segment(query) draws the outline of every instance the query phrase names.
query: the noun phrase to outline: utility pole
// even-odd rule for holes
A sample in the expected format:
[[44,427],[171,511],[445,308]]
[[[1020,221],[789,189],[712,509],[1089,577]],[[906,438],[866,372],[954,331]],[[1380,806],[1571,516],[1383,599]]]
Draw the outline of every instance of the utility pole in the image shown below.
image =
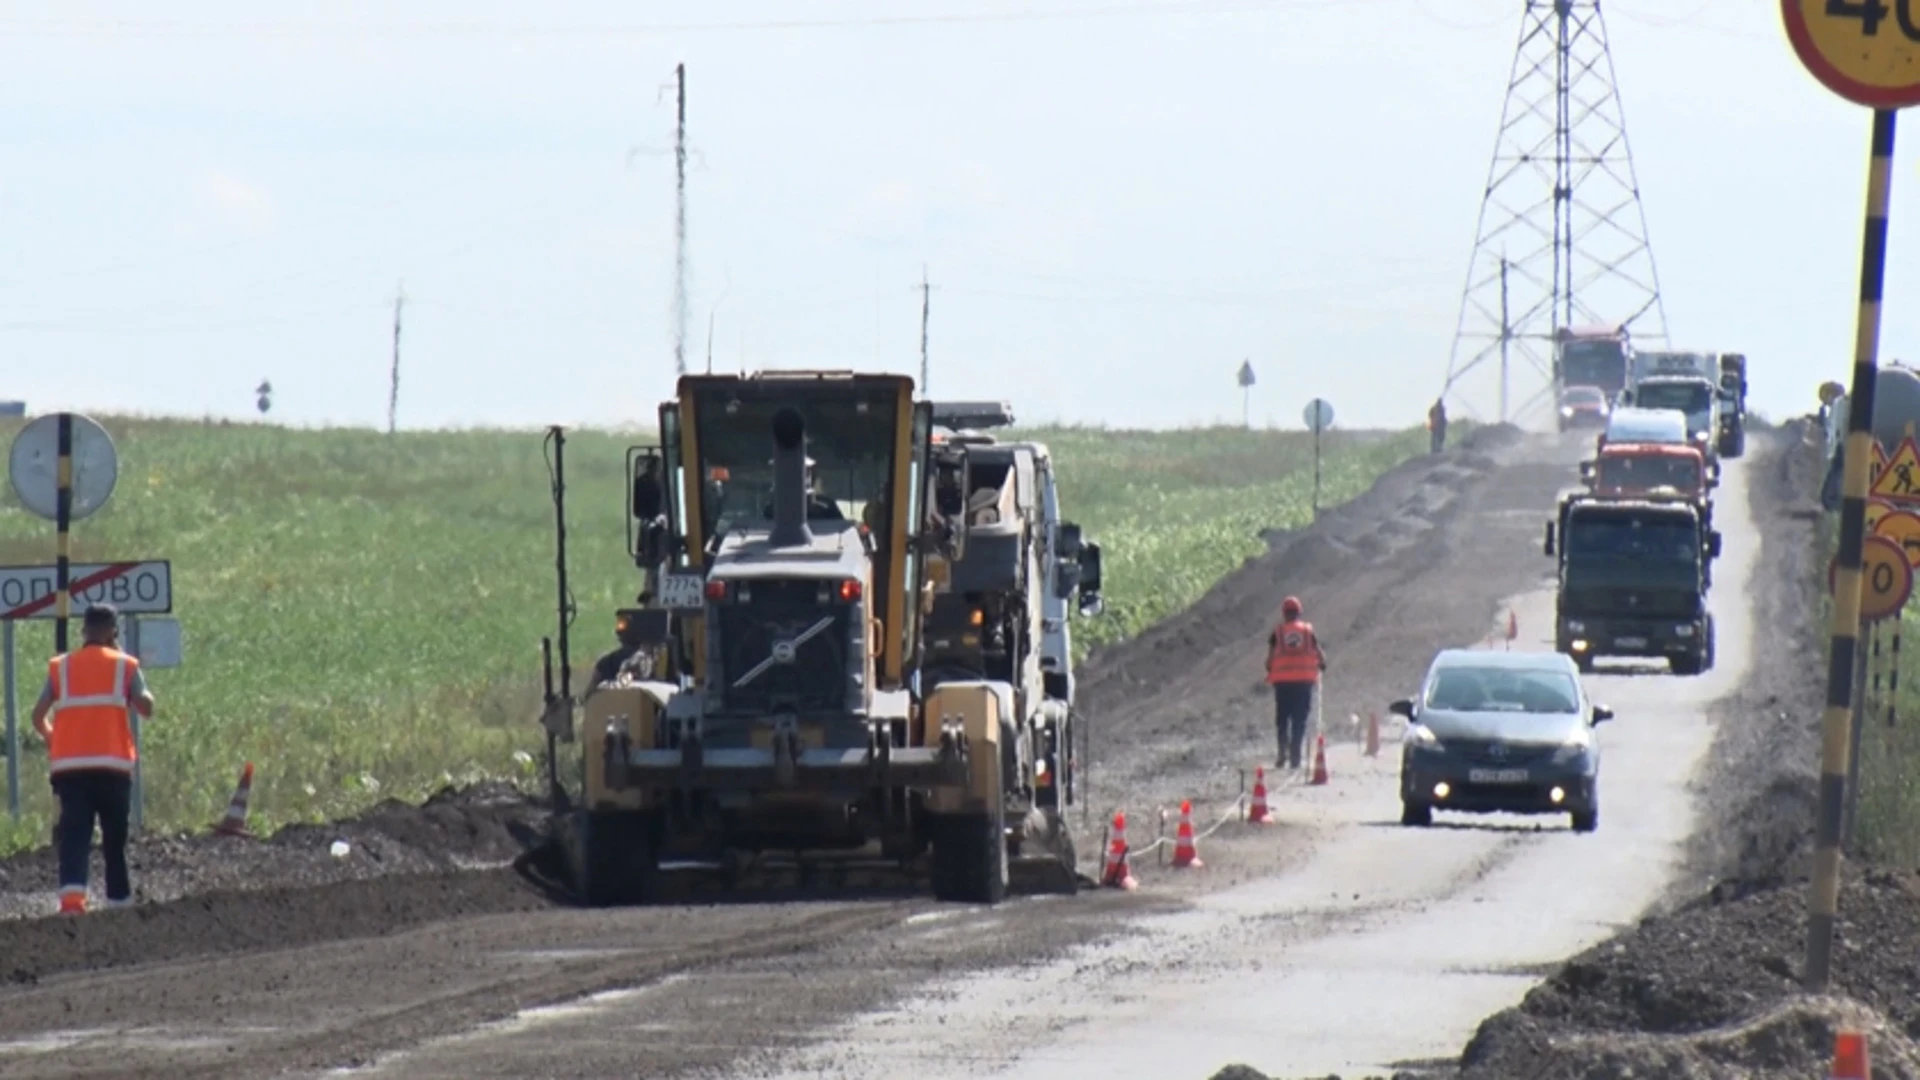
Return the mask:
[[926,265],[923,263],[923,280],[919,288],[922,295],[921,330],[920,350],[921,354],[920,389],[923,396],[927,396],[930,373],[929,343],[930,293],[931,289]]
[[405,297],[402,284],[397,286],[393,306],[392,337],[392,352],[390,382],[389,417],[388,431],[391,436],[397,429],[397,410],[401,352],[402,315]]
[[675,339],[676,375],[686,375],[685,348],[689,307],[687,282],[688,270],[686,201],[686,87],[685,64],[676,65],[677,95],[676,158],[676,216]]
[[1513,336],[1509,305],[1508,272],[1511,265],[1503,252],[1500,264],[1500,299],[1501,321],[1499,409],[1499,419],[1502,424],[1509,422],[1510,364],[1510,346]]

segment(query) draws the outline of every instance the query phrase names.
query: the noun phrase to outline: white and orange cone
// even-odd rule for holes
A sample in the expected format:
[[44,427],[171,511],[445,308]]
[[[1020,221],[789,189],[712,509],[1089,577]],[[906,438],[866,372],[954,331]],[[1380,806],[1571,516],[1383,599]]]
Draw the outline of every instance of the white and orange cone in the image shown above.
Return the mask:
[[1199,868],[1205,866],[1197,852],[1196,839],[1191,816],[1191,802],[1183,800],[1172,861],[1173,868]]
[[1264,766],[1256,766],[1256,775],[1247,820],[1250,824],[1273,824],[1274,820],[1269,812],[1267,791],[1264,779]]
[[1131,871],[1128,861],[1128,846],[1125,833],[1126,824],[1124,812],[1116,812],[1113,819],[1108,855],[1100,884],[1104,887],[1118,888],[1130,891],[1136,889],[1138,884]]
[[223,819],[215,825],[214,832],[220,835],[247,837],[252,835],[247,827],[246,821],[254,768],[252,762],[246,762],[238,786]]
[[1312,776],[1309,782],[1312,785],[1325,785],[1330,781],[1325,752],[1325,738],[1323,734],[1317,737]]

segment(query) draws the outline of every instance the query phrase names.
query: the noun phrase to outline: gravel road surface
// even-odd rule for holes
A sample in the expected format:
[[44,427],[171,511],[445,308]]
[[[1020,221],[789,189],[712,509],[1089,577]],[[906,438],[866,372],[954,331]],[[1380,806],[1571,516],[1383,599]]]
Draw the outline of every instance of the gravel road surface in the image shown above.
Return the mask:
[[[1206,868],[1181,874],[1139,858],[1140,891],[1023,898],[991,910],[939,905],[903,890],[598,912],[571,910],[502,868],[454,871],[364,825],[356,848],[387,843],[397,874],[327,860],[324,829],[288,845],[167,841],[148,850],[168,902],[74,920],[21,917],[0,922],[0,1073],[20,1077],[333,1075],[475,1077],[972,1075],[992,1069],[1199,1078],[1236,1059],[1286,1076],[1456,1054],[1480,1018],[1517,1000],[1542,967],[1603,936],[1658,894],[1689,824],[1685,779],[1709,743],[1703,707],[1739,678],[1749,629],[1742,600],[1752,549],[1741,464],[1730,467],[1719,510],[1727,547],[1715,582],[1721,667],[1702,678],[1598,676],[1597,695],[1620,712],[1606,739],[1601,830],[1570,835],[1562,819],[1440,819],[1431,831],[1399,828],[1392,784],[1396,725],[1379,760],[1364,759],[1347,721],[1408,693],[1435,647],[1483,638],[1514,608],[1528,649],[1551,627],[1538,534],[1586,441],[1491,431],[1475,446],[1410,463],[1303,534],[1284,537],[1188,614],[1088,663],[1083,706],[1101,725],[1093,756],[1097,803],[1081,832],[1082,871],[1097,872],[1100,822],[1121,807],[1150,840],[1160,811],[1191,797],[1203,824],[1229,812],[1245,770],[1272,757],[1270,706],[1259,676],[1261,643],[1282,595],[1297,593],[1334,650],[1327,710],[1333,783],[1314,789],[1275,779],[1276,828],[1230,823],[1202,842]],[[23,912],[37,876],[29,859],[0,868],[0,887]],[[500,838],[464,810],[461,833]]]

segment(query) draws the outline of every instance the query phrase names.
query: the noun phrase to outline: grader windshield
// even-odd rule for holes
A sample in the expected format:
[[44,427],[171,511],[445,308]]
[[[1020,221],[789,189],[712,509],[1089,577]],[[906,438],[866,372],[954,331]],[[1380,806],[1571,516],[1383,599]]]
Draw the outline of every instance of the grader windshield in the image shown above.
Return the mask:
[[914,407],[912,380],[904,376],[811,372],[768,372],[750,376],[686,376],[680,382],[680,394],[662,416],[671,471],[679,477],[675,525],[687,541],[685,550],[692,569],[705,570],[707,546],[717,537],[741,529],[769,527],[773,514],[773,420],[782,409],[795,409],[803,420],[812,484],[807,518],[816,531],[862,528],[870,542],[873,572],[871,612],[886,626],[879,649],[882,684],[898,686],[917,637],[907,617],[906,599],[918,586],[922,573],[908,541],[918,527],[931,427],[926,410]]

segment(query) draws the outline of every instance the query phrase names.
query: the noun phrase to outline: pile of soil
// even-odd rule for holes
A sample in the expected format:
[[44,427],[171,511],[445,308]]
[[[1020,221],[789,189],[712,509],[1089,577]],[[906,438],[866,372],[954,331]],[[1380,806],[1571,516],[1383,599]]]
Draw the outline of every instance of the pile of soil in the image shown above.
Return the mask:
[[1561,966],[1517,1006],[1485,1021],[1463,1053],[1458,1075],[1469,1080],[1646,1076],[1756,1080],[1824,1075],[1838,1027],[1869,1031],[1875,1078],[1920,1077],[1920,876],[1867,867],[1849,868],[1843,886],[1830,999],[1806,997],[1801,984],[1823,686],[1806,675],[1806,657],[1823,655],[1821,628],[1812,625],[1825,568],[1813,566],[1814,538],[1823,521],[1815,500],[1822,468],[1805,419],[1753,441],[1756,471],[1750,493],[1763,540],[1753,585],[1759,634],[1750,679],[1718,709],[1716,742],[1700,788],[1703,821],[1691,851],[1695,870],[1658,914]]
[[[150,904],[216,892],[310,888],[402,874],[445,875],[506,867],[545,839],[547,808],[539,801],[502,782],[492,782],[441,791],[419,806],[389,799],[353,818],[331,824],[287,826],[266,840],[202,834],[142,837],[131,845],[130,860],[137,898]],[[52,848],[41,848],[0,860],[0,917],[39,916],[49,912],[58,868]],[[91,879],[97,894],[105,876],[97,848]],[[480,896],[490,895],[491,886],[475,883]],[[337,841],[347,845],[343,855],[333,854]]]

